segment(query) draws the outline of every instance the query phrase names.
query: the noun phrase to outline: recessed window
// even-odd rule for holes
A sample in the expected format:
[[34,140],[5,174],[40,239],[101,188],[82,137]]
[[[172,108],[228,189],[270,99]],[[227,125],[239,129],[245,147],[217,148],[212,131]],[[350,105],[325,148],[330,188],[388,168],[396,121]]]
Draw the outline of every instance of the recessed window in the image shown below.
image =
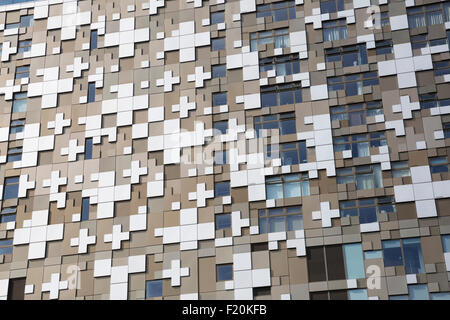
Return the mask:
[[329,21],[325,21],[322,23],[323,35],[323,40],[324,42],[329,41],[335,41],[340,40],[347,39],[347,28],[346,19],[337,19],[339,20]]
[[268,145],[266,147],[265,158],[266,160],[271,159],[276,159],[281,158],[282,165],[293,165],[307,162],[307,158],[306,143],[305,141],[297,141],[299,142],[294,142],[278,144]]
[[216,230],[223,229],[231,228],[231,214],[227,213],[228,214],[219,214],[215,216],[216,228]]
[[211,46],[212,46],[211,50],[213,51],[224,50],[225,48],[225,37],[221,37],[223,38],[219,38],[211,39]]
[[86,198],[82,198],[81,218],[81,221],[85,221],[89,220],[90,208],[90,198],[88,197],[84,197]]
[[410,176],[410,171],[408,163],[408,161],[398,161],[394,162],[391,162],[391,166],[392,176],[393,178],[404,177]]
[[296,133],[296,120],[294,112],[286,112],[288,113],[274,114],[254,117],[254,128],[258,137],[262,136],[262,130],[279,129],[280,135],[283,135]]
[[146,298],[161,297],[162,295],[162,280],[153,280],[151,281],[147,281],[146,284]]
[[86,138],[85,141],[85,160],[92,159],[93,147],[93,139],[91,138]]
[[97,49],[98,45],[98,31],[96,30],[91,30],[90,41],[90,50]]
[[303,230],[303,221],[302,210],[301,206],[289,206],[289,207],[262,209],[258,210],[259,222],[259,233],[261,234],[273,232],[281,232],[299,230]]
[[14,96],[12,107],[12,111],[13,113],[22,112],[26,112],[27,108],[27,92],[22,92],[24,93],[15,93]]
[[18,46],[18,48],[17,53],[22,53],[31,51],[32,40],[24,40],[23,41],[19,41]]
[[420,94],[419,97],[420,105],[421,109],[427,109],[439,107],[443,107],[450,106],[450,99],[438,99],[436,93],[428,93],[424,94]]
[[14,134],[16,133],[23,132],[24,129],[25,119],[21,119],[19,120],[15,120],[11,121],[10,126],[10,134]]
[[337,178],[337,183],[339,184],[356,183],[356,190],[365,190],[377,188],[381,188],[383,187],[381,167],[378,163],[374,165],[367,165],[338,169],[336,170]]
[[442,61],[434,62],[433,65],[434,75],[437,76],[441,76],[445,75],[450,74],[450,60],[445,60],[447,61]]
[[325,51],[325,62],[341,62],[343,67],[348,67],[366,64],[368,63],[367,53],[366,46],[363,44],[359,45],[347,46],[344,47],[327,49]]
[[335,152],[351,151],[353,158],[362,157],[366,157],[370,156],[370,149],[373,148],[387,145],[387,143],[384,132],[372,132],[372,133],[333,137],[333,147]]
[[217,106],[226,105],[227,103],[227,93],[225,92],[222,92],[218,93],[213,93],[212,98],[213,102],[213,106]]
[[300,73],[300,62],[297,54],[290,54],[292,55],[277,56],[259,59],[260,72],[266,72],[271,70],[275,70],[275,76],[285,76]]
[[267,199],[278,199],[295,197],[306,196],[310,195],[309,180],[307,174],[285,174],[287,175],[275,176],[270,176],[266,177],[265,181],[266,187],[266,195]]
[[352,200],[340,201],[339,204],[341,215],[342,217],[353,216],[359,216],[360,224],[370,223],[379,221],[377,219],[379,213],[391,213],[396,212],[396,208],[392,197],[380,197],[378,198],[372,198],[356,200]]
[[405,267],[406,274],[417,274],[425,272],[421,249],[420,238],[407,238],[409,239],[395,240],[386,240],[382,241],[383,252],[384,258],[384,267],[399,266],[404,265]]
[[222,65],[213,65],[212,68],[212,78],[218,78],[225,77],[226,75],[226,65],[224,64],[220,64]]
[[429,300],[428,284],[416,284],[414,285],[408,285],[408,289],[409,297],[410,300]]
[[214,122],[213,127],[214,131],[213,134],[216,135],[225,134],[227,133],[228,125],[228,120],[224,120],[226,121],[220,121]]
[[392,40],[379,40],[381,41],[376,41],[375,45],[376,51],[376,55],[387,54],[391,54],[392,52]]
[[17,211],[16,207],[3,208],[0,214],[0,223],[5,223],[9,222],[16,221],[16,213]]
[[211,13],[211,25],[222,23],[224,22],[224,15],[225,17],[224,11],[219,11],[217,12]]
[[376,70],[375,72],[370,72],[358,74],[354,74],[345,76],[331,77],[327,79],[328,85],[328,92],[330,93],[336,91],[344,91],[346,96],[363,95],[363,87],[368,87],[380,84]]
[[8,177],[10,178],[5,178],[4,189],[3,200],[13,199],[18,197],[19,183],[19,177]]
[[434,158],[429,158],[430,171],[433,175],[435,173],[448,172],[448,162],[446,157],[432,157]]
[[271,16],[273,22],[286,20],[291,19],[295,19],[296,15],[295,8],[295,1],[284,1],[282,2],[278,2],[266,4],[257,5],[256,10],[256,17],[258,18]]
[[30,74],[30,67],[29,65],[25,65],[25,66],[16,67],[15,79],[28,78],[29,78]]
[[89,82],[88,85],[88,103],[95,102],[95,82]]
[[363,125],[367,123],[367,117],[373,117],[379,115],[383,115],[383,109],[380,101],[374,101],[372,102],[362,103],[346,105],[347,106],[338,106],[330,108],[331,120],[333,121],[337,120],[340,121],[340,126],[343,127]]
[[320,13],[322,14],[329,13],[333,13],[339,11],[343,11],[344,9],[344,0],[329,0],[327,1],[321,1],[320,4]]
[[227,151],[215,151],[214,156],[214,164],[217,165],[223,165],[229,163],[229,152]]
[[274,85],[261,87],[261,103],[262,107],[270,107],[298,103],[302,102],[302,91],[300,82],[293,82],[293,83]]
[[13,239],[8,239],[6,240],[0,240],[0,255],[3,255],[12,254],[13,248]]
[[34,15],[25,15],[20,17],[20,27],[29,27],[33,26],[33,21],[34,23],[33,16]]
[[216,266],[216,281],[223,281],[232,280],[233,278],[233,268],[232,264],[222,264]]
[[285,48],[289,47],[290,43],[289,36],[289,28],[283,28],[277,29],[272,30],[255,32],[250,34],[250,51],[258,51],[258,45],[262,45],[273,44],[275,48]]
[[447,3],[440,3],[432,4],[416,7],[407,8],[408,24],[410,28],[417,28],[434,25],[441,25],[445,23],[450,21],[450,3],[446,2]]
[[225,196],[229,196],[230,194],[230,182],[228,181],[224,182],[221,182],[215,183],[215,196],[218,197]]
[[14,148],[10,148],[8,149],[7,162],[9,162],[20,161],[22,158],[22,147],[18,147]]

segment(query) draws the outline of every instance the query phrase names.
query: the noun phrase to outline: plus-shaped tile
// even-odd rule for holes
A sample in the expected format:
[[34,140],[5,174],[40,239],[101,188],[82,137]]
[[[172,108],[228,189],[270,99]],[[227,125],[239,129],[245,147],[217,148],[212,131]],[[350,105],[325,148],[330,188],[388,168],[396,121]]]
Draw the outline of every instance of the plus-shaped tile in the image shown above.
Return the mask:
[[59,191],[59,186],[62,185],[66,185],[67,183],[67,177],[60,177],[60,172],[61,171],[57,170],[51,172],[51,178],[49,179],[44,179],[42,183],[43,187],[50,187],[50,193],[58,193]]
[[331,218],[336,218],[340,217],[340,213],[339,209],[336,209],[330,210],[330,203],[328,202],[321,202],[320,205],[320,211],[313,211],[312,214],[312,220],[322,220],[322,227],[330,227],[332,226],[331,222]]
[[404,119],[411,119],[412,117],[412,111],[415,110],[420,110],[420,103],[418,102],[411,102],[410,99],[409,95],[405,95],[407,96],[401,96],[400,99],[400,104],[391,106],[394,113],[402,112],[403,118]]
[[165,278],[171,278],[171,286],[175,287],[176,286],[180,286],[181,284],[181,277],[188,277],[189,275],[189,267],[181,268],[181,264],[180,260],[172,260],[171,263],[171,268],[169,269],[165,269],[164,268],[162,277]]
[[114,225],[113,228],[112,234],[105,234],[104,237],[104,242],[107,243],[112,242],[112,249],[115,250],[121,249],[121,242],[127,240],[129,240],[129,232],[122,232],[122,226],[123,225],[119,224],[118,225]]
[[9,41],[5,41],[7,42],[3,42],[2,52],[1,59],[2,62],[8,61],[11,58],[9,57],[12,53],[13,54],[17,53],[17,47],[11,47],[11,42]]
[[82,57],[75,57],[74,62],[72,65],[69,65],[66,67],[66,71],[69,72],[73,72],[73,76],[74,78],[78,78],[81,77],[83,69],[84,70],[88,70],[89,68],[89,64],[88,62],[84,63],[82,63]]
[[238,133],[244,133],[245,131],[245,125],[237,125],[237,118],[233,118],[228,120],[228,129],[226,135],[224,135],[222,140],[223,142],[236,141],[238,138]]
[[29,181],[28,178],[28,174],[24,174],[19,177],[19,185],[18,198],[26,197],[27,193],[27,190],[36,188],[35,187],[35,181]]
[[76,161],[77,159],[77,154],[85,152],[84,151],[84,145],[82,145],[78,146],[77,141],[77,139],[73,139],[69,141],[69,147],[67,147],[61,148],[61,150],[60,154],[63,155],[68,155],[68,161]]
[[184,96],[180,97],[180,103],[178,104],[172,105],[172,112],[180,112],[180,118],[187,118],[189,115],[189,110],[195,110],[196,108],[196,103],[194,102],[188,102],[189,98],[188,96]]
[[209,198],[213,198],[214,196],[214,190],[206,190],[206,184],[204,183],[199,183],[201,184],[197,184],[197,191],[195,192],[191,192],[188,194],[189,200],[197,200],[197,207],[205,207],[206,205],[206,199]]
[[203,66],[199,66],[195,68],[195,74],[189,74],[186,81],[191,82],[195,81],[195,87],[203,87],[204,85],[204,81],[210,79],[211,79],[211,72],[203,72]]
[[150,0],[149,3],[149,13],[150,15],[154,15],[158,13],[158,8],[166,6],[165,5],[165,1],[163,0]]
[[124,169],[123,172],[123,177],[131,177],[131,184],[134,184],[139,183],[140,177],[142,175],[147,175],[148,169],[147,171],[147,167],[140,167],[140,162],[141,161],[137,160],[131,162],[131,169]]
[[89,229],[88,231],[87,227],[86,229],[80,229],[79,233],[79,237],[73,238],[71,240],[71,244],[69,245],[73,246],[71,247],[78,246],[78,253],[87,253],[87,251],[88,245],[95,244],[96,242],[96,236],[88,236]]
[[68,280],[60,281],[60,274],[58,273],[52,273],[50,282],[42,284],[42,292],[50,292],[50,294],[49,298],[52,299],[58,299],[59,297],[59,291],[68,289]]
[[173,77],[172,74],[173,74],[172,70],[170,70],[164,72],[164,78],[160,79],[157,79],[156,86],[164,86],[164,90],[165,92],[169,92],[172,91],[172,88],[174,84],[176,84],[180,83],[180,78],[179,76]]
[[0,87],[0,94],[4,94],[5,96],[5,100],[12,100],[13,98],[14,93],[19,92],[21,92],[21,86],[20,84],[16,85],[14,85],[14,81],[11,80],[11,82],[7,81],[6,86],[4,87]]
[[321,14],[320,8],[313,8],[312,13],[314,15],[310,16],[306,16],[305,19],[305,24],[309,23],[313,23],[313,27],[314,29],[318,29],[322,28],[322,21],[330,20],[329,19],[329,13]]
[[54,132],[57,135],[62,134],[63,132],[64,127],[67,127],[71,125],[71,119],[64,119],[64,113],[57,113],[55,119],[55,121],[49,121],[47,125],[47,128],[50,129],[55,129]]

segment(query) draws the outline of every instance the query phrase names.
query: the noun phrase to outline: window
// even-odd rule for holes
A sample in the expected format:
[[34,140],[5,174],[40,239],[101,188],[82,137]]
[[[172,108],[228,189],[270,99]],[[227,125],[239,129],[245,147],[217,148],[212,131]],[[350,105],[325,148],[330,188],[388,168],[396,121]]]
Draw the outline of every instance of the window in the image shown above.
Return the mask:
[[266,4],[258,5],[256,9],[256,14],[257,18],[269,16],[272,16],[272,20],[273,22],[286,20],[291,19],[295,19],[296,15],[295,8],[295,1],[284,1],[282,2],[278,2]]
[[17,148],[12,148],[8,149],[7,159],[7,163],[8,162],[20,161],[22,158],[22,147],[15,147]]
[[392,176],[393,178],[404,177],[410,176],[410,171],[408,163],[408,161],[399,161],[395,162],[391,162],[391,166]]
[[95,102],[95,82],[89,82],[88,85],[88,103]]
[[216,281],[223,281],[232,280],[233,278],[233,268],[232,264],[222,264],[216,266]]
[[392,197],[380,197],[378,198],[374,198],[355,200],[340,201],[339,204],[341,215],[342,217],[353,216],[359,216],[360,224],[378,222],[377,218],[378,214],[383,213],[396,212],[396,208]]
[[426,109],[440,107],[450,106],[450,99],[437,99],[437,97],[435,93],[428,93],[424,94],[420,94],[419,97],[420,105],[421,109]]
[[226,134],[227,133],[228,125],[228,120],[223,120],[225,121],[218,121],[213,123],[213,132],[214,130],[213,134],[216,135]]
[[282,29],[277,29],[265,31],[255,32],[250,34],[250,51],[258,51],[258,45],[270,44],[274,44],[274,48],[285,48],[289,47],[289,28],[280,28]]
[[22,112],[26,112],[27,108],[27,92],[22,92],[24,93],[15,93],[14,96],[12,107],[12,111],[13,113]]
[[442,124],[444,133],[444,137],[445,139],[450,138],[450,122],[443,122]]
[[221,38],[211,39],[212,47],[212,51],[224,50],[225,48],[225,37],[223,37]]
[[23,41],[19,41],[18,46],[18,48],[17,53],[22,53],[31,51],[32,40],[24,40]]
[[4,240],[0,240],[0,255],[12,254],[13,246],[13,239],[8,239]]
[[8,23],[10,24],[6,24],[5,27],[6,30],[11,29],[19,28],[20,27],[20,23]]
[[34,15],[25,15],[20,17],[20,27],[29,27],[33,26],[33,21],[34,23],[33,16]]
[[227,213],[228,214],[219,214],[215,216],[215,218],[216,230],[223,229],[231,228],[231,214]]
[[320,13],[322,14],[329,13],[333,13],[339,11],[343,11],[344,9],[344,0],[329,0],[327,1],[321,1],[320,4],[320,9],[321,9]]
[[363,87],[378,85],[379,83],[377,72],[376,72],[371,72],[356,74],[349,75],[345,76],[331,77],[327,79],[328,83],[328,91],[331,92],[340,90],[344,90],[346,96],[363,95]]
[[259,216],[259,233],[261,234],[273,232],[281,232],[297,230],[303,230],[303,223],[302,210],[301,206],[290,206],[290,207],[263,209],[259,210],[258,214]]
[[348,168],[337,169],[337,183],[339,184],[356,183],[356,190],[366,190],[376,188],[382,188],[383,186],[382,180],[381,167],[378,163],[374,165],[369,165],[359,166]]
[[450,292],[441,292],[439,293],[431,293],[431,300],[450,300]]
[[376,55],[387,54],[391,54],[392,52],[392,40],[379,40],[381,41],[376,41],[375,45],[376,51]]
[[212,78],[218,78],[225,77],[226,75],[226,65],[224,64],[220,64],[222,65],[213,65],[212,68]]
[[0,5],[6,5],[20,3],[25,2],[29,2],[34,1],[36,0],[0,0]]
[[93,147],[93,142],[92,138],[88,138],[86,139],[85,140],[85,160],[92,159]]
[[429,26],[439,24],[450,21],[450,3],[446,2],[447,3],[442,3],[432,4],[424,6],[418,7],[407,8],[408,22],[410,28],[415,28]]
[[383,115],[383,109],[380,101],[375,101],[373,102],[363,103],[332,107],[330,108],[331,120],[339,120],[341,126],[355,126],[362,125],[366,124],[367,117],[370,117],[378,115]]
[[345,150],[351,150],[353,158],[362,157],[366,157],[370,156],[370,148],[378,147],[387,145],[384,132],[374,132],[372,133],[351,135],[347,136],[333,137],[334,149],[335,152],[341,152]]
[[308,273],[309,282],[338,280],[345,279],[344,257],[342,247],[341,245],[332,245],[330,246],[321,246],[307,247],[306,249]]
[[24,129],[25,119],[18,119],[20,120],[15,120],[11,121],[10,126],[10,134],[14,134],[16,133],[23,132]]
[[5,178],[3,200],[13,199],[18,197],[19,181],[19,177],[8,177],[10,178]]
[[5,208],[1,211],[0,218],[0,223],[2,223],[11,222],[16,220],[16,211],[17,211],[16,207],[8,207],[10,208]]
[[409,295],[410,300],[429,300],[429,297],[428,288],[427,284],[416,284],[414,285],[408,285],[408,289]]
[[347,290],[333,290],[331,291],[327,291],[311,292],[309,293],[310,299],[311,300],[348,300],[347,294]]
[[84,198],[82,198],[81,218],[81,221],[85,221],[89,220],[90,208],[90,198],[88,197]]
[[29,78],[30,74],[30,67],[29,65],[25,65],[25,66],[16,67],[16,70],[15,79]]
[[386,240],[382,241],[383,252],[384,258],[384,267],[398,266],[405,265],[406,274],[417,274],[425,272],[421,249],[420,240],[419,238],[407,238],[409,239],[395,240]]
[[0,43],[0,57],[2,54],[2,49],[3,43]]
[[444,253],[450,253],[450,235],[443,235],[441,236],[442,240],[443,249]]
[[283,175],[271,177],[266,177],[265,181],[266,185],[266,195],[267,199],[277,199],[294,197],[307,196],[310,194],[308,175],[306,174],[286,174],[288,175]]
[[153,280],[151,281],[147,281],[146,284],[146,298],[161,297],[162,295],[162,280]]
[[271,287],[269,286],[267,287],[257,287],[252,289],[253,295],[253,299],[259,298],[262,299],[270,299],[271,293]]
[[446,157],[432,157],[434,158],[429,158],[429,161],[430,171],[432,174],[435,173],[448,172],[448,162]]
[[342,67],[347,67],[360,65],[368,63],[366,45],[355,45],[351,46],[347,46],[338,48],[325,49],[325,61],[328,62],[338,62],[336,61],[342,62]]
[[9,279],[7,300],[24,300],[26,278],[16,278],[14,279]]
[[271,70],[275,70],[276,76],[284,76],[297,73],[300,73],[300,63],[299,59],[298,54],[290,54],[292,55],[277,56],[260,59],[259,64],[260,68],[260,72],[268,71]]
[[230,163],[229,162],[229,152],[227,151],[215,151],[214,156],[214,164],[218,165],[222,165]]
[[290,104],[298,103],[302,102],[301,82],[293,82],[293,83],[274,85],[269,86],[261,87],[261,101],[262,107],[269,107]]
[[364,254],[364,258],[365,260],[376,259],[382,259],[382,251],[380,250],[374,250],[372,251],[365,251]]
[[444,61],[434,62],[433,65],[434,75],[436,76],[440,76],[450,74],[450,60],[446,60],[448,61]]
[[222,92],[218,93],[213,93],[212,96],[212,102],[213,107],[216,106],[226,105],[227,103],[227,93],[225,92]]
[[295,112],[289,112],[287,113],[276,114],[270,115],[258,116],[254,117],[254,128],[258,137],[262,136],[261,135],[261,130],[270,129],[279,129],[281,135],[292,134],[296,133],[296,127]]
[[424,34],[422,35],[411,36],[410,38],[413,51],[415,49],[419,49],[427,47],[431,47],[441,45],[446,45],[447,43],[447,38],[428,40],[428,34]]
[[367,289],[354,289],[348,291],[349,296],[349,300],[368,300],[368,298]]
[[323,35],[323,40],[324,42],[329,41],[334,41],[338,40],[347,39],[347,29],[346,20],[344,19],[337,19],[339,20],[329,21],[325,21],[322,23]]
[[229,196],[230,194],[230,182],[228,181],[224,182],[221,182],[215,183],[215,196],[218,197],[225,196]]
[[293,165],[307,162],[307,158],[306,143],[305,141],[299,141],[297,142],[269,145],[266,146],[265,159],[276,159],[281,157],[281,161],[282,165]]
[[98,30],[91,30],[90,39],[90,48],[91,50],[99,48],[98,47]]
[[224,11],[220,11],[212,13],[211,14],[211,25],[222,23],[224,22],[224,15],[225,17]]
[[390,22],[388,12],[381,12],[380,15],[380,23],[381,27],[386,27],[390,25]]

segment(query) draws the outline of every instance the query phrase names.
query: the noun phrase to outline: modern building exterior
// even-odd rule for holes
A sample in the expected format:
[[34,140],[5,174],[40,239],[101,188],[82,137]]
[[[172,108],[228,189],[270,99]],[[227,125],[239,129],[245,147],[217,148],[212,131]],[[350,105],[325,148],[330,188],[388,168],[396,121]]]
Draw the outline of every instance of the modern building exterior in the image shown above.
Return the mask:
[[0,299],[223,299],[348,300],[450,299],[450,177],[449,170],[450,122],[450,1],[426,0],[387,1],[383,0],[50,0],[38,1],[0,0]]

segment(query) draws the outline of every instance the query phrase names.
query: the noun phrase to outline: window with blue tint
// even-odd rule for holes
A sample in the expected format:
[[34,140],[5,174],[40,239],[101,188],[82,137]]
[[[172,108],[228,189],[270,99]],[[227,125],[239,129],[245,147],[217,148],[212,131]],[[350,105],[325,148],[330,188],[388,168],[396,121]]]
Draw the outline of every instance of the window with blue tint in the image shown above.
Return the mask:
[[223,38],[219,38],[211,39],[211,50],[213,51],[224,50],[225,48],[225,37],[221,37]]
[[340,40],[347,39],[347,28],[346,19],[337,19],[339,20],[330,21],[326,21],[322,22],[323,36],[323,40],[324,42],[331,41],[335,41]]
[[147,281],[146,284],[146,298],[161,297],[162,295],[162,280],[153,280],[151,281]]
[[15,113],[22,112],[26,112],[27,110],[27,92],[22,92],[24,93],[15,93],[13,97],[14,97],[12,107],[12,112]]
[[224,182],[221,182],[215,183],[215,197],[228,196],[230,195],[230,182],[228,181]]
[[347,67],[360,65],[367,64],[368,62],[366,46],[363,44],[358,45],[348,46],[343,47],[327,49],[325,51],[325,61],[328,62],[338,62],[336,61],[342,62],[342,67]]
[[442,240],[443,249],[444,253],[446,253],[450,252],[450,235],[443,235],[441,236]]
[[396,212],[396,208],[395,206],[393,197],[381,197],[377,198],[373,198],[367,199],[355,200],[339,201],[341,216],[359,216],[360,224],[376,222],[377,220],[377,214],[382,213]]
[[296,120],[294,112],[286,112],[288,113],[274,114],[254,117],[254,128],[256,132],[258,138],[262,136],[262,130],[267,129],[267,130],[274,129],[279,129],[280,135],[292,134],[296,133]]
[[445,75],[450,74],[450,60],[446,60],[448,61],[442,61],[434,62],[433,65],[434,75],[437,76],[441,76]]
[[383,109],[380,101],[372,101],[372,102],[352,104],[349,105],[332,107],[330,108],[331,120],[333,121],[338,120],[341,127],[345,127],[362,125],[367,123],[366,121],[368,117],[373,117],[379,115],[383,115]]
[[1,211],[0,218],[0,223],[5,223],[9,222],[16,221],[16,211],[17,211],[16,207],[7,207],[9,208],[5,208]]
[[15,78],[16,79],[29,78],[30,74],[30,65],[23,65],[25,66],[20,66],[16,67]]
[[357,134],[346,136],[339,136],[333,137],[333,144],[334,152],[341,152],[347,150],[352,150],[352,158],[363,157],[370,157],[370,149],[375,147],[386,146],[387,144],[384,132],[380,131],[381,132],[376,132],[364,134]]
[[256,14],[257,18],[266,17],[271,16],[273,22],[286,20],[291,19],[295,19],[296,15],[295,8],[295,1],[285,1],[281,2],[278,2],[266,4],[257,5],[256,10]]
[[414,274],[425,273],[423,260],[422,255],[420,240],[419,238],[412,238],[410,239],[403,239],[402,242],[405,265],[406,274]]
[[88,85],[88,103],[95,102],[95,82],[89,82]]
[[91,138],[86,138],[85,141],[85,160],[92,159],[93,149],[93,139]]
[[345,76],[331,77],[327,79],[328,85],[328,89],[329,93],[336,91],[344,90],[346,96],[363,95],[363,87],[378,85],[379,83],[377,72],[374,72],[370,72]]
[[382,188],[383,186],[381,168],[382,167],[378,164],[374,165],[369,165],[359,166],[348,168],[336,169],[337,179],[337,183],[339,184],[356,183],[356,190],[366,190],[376,188]]
[[355,289],[353,290],[348,290],[349,300],[368,300],[368,298],[367,289]]
[[382,259],[382,252],[381,250],[377,250],[375,251],[365,251],[364,254],[364,258],[365,260],[376,259]]
[[274,85],[261,87],[261,103],[262,107],[270,107],[298,103],[302,102],[302,95],[301,82],[293,82],[293,83]]
[[32,40],[23,40],[18,42],[18,46],[17,53],[22,53],[31,51]]
[[290,46],[289,32],[289,28],[280,28],[282,29],[277,29],[255,32],[250,34],[250,51],[258,51],[258,45],[268,45],[273,44],[274,48],[286,48]]
[[427,93],[425,94],[420,94],[419,97],[420,105],[421,109],[426,109],[439,107],[443,107],[450,106],[450,99],[438,99],[436,95],[436,93]]
[[321,1],[320,4],[321,13],[323,14],[328,13],[333,13],[339,11],[343,11],[344,9],[344,0],[328,0],[326,1]]
[[82,198],[81,218],[81,221],[85,221],[89,220],[90,208],[90,198],[88,197],[84,198]]
[[409,295],[410,300],[429,300],[429,295],[428,291],[427,284],[417,284],[415,285],[408,285],[408,289]]
[[361,243],[357,243],[353,244],[348,244],[344,245],[344,251],[346,267],[346,271],[347,279],[354,279],[365,278],[365,272],[362,247]]
[[223,165],[229,163],[229,152],[227,151],[215,151],[214,156],[214,164],[217,165]]
[[231,228],[231,214],[227,213],[228,214],[221,214],[215,215],[216,229],[216,230],[223,229]]
[[5,240],[0,240],[0,255],[12,254],[13,248],[13,239],[9,239]]
[[281,158],[282,165],[291,165],[303,163],[307,163],[307,158],[306,141],[298,141],[300,142],[286,143],[280,144],[280,148]]
[[233,268],[232,264],[223,264],[221,265],[217,265],[216,268],[216,281],[223,281],[232,280],[233,278]]
[[220,92],[218,93],[213,93],[212,96],[213,107],[216,106],[226,105],[227,103],[227,93],[225,92]]
[[218,78],[225,77],[226,75],[226,66],[225,64],[221,64],[219,65],[213,65],[212,68],[212,78]]
[[392,40],[379,40],[381,41],[376,41],[375,45],[376,55],[387,54],[392,54],[393,50]]
[[386,241],[382,241],[383,252],[384,258],[384,266],[386,267],[397,266],[403,265],[402,253],[401,248],[400,240],[384,240]]
[[391,168],[392,176],[393,178],[404,177],[410,176],[410,171],[408,161],[397,161],[395,162],[391,162]]
[[260,234],[272,232],[281,232],[299,230],[303,230],[303,224],[302,211],[301,206],[289,206],[289,207],[262,209],[258,210],[259,222],[259,232]]
[[34,23],[33,16],[34,15],[25,15],[20,17],[20,26],[21,28],[25,27],[29,27],[33,26],[33,21]]
[[431,300],[450,300],[450,292],[441,292],[439,293],[432,293],[430,294],[431,298]]
[[276,76],[284,76],[293,74],[300,73],[300,63],[298,54],[294,54],[286,55],[263,58],[259,60],[260,72],[266,72],[270,70],[274,70]]
[[0,4],[1,6],[5,5],[21,3],[26,2],[30,2],[35,1],[37,0],[0,0]]
[[11,121],[10,126],[10,134],[14,134],[16,133],[23,132],[24,128],[25,120],[23,119],[18,119],[20,120],[15,120]]
[[408,295],[397,295],[393,296],[389,296],[389,300],[409,300],[409,299]]
[[275,199],[288,198],[293,197],[306,196],[310,194],[308,174],[288,174],[286,175],[278,176],[266,177],[266,195],[267,199]]
[[433,175],[435,173],[448,172],[448,162],[446,157],[432,157],[434,158],[429,158],[429,161],[430,171]]
[[215,12],[211,13],[211,19],[210,24],[212,25],[222,23],[224,22],[224,15],[225,17],[224,11],[217,11],[219,12]]
[[446,22],[450,21],[450,3],[444,3],[440,4],[438,3],[436,4],[430,4],[422,6],[417,7],[407,8],[408,24],[410,28],[417,28],[434,25],[440,25]]
[[22,158],[22,147],[17,147],[15,148],[9,148],[8,151],[7,158],[7,162],[9,162],[20,161]]
[[213,123],[213,127],[214,131],[213,134],[216,135],[225,134],[227,133],[228,125],[228,120],[224,120],[226,121],[218,121]]
[[19,177],[8,177],[10,178],[5,178],[3,200],[13,199],[18,197],[19,179]]
[[98,47],[98,31],[96,30],[91,30],[90,39],[90,48],[91,50],[99,48]]

